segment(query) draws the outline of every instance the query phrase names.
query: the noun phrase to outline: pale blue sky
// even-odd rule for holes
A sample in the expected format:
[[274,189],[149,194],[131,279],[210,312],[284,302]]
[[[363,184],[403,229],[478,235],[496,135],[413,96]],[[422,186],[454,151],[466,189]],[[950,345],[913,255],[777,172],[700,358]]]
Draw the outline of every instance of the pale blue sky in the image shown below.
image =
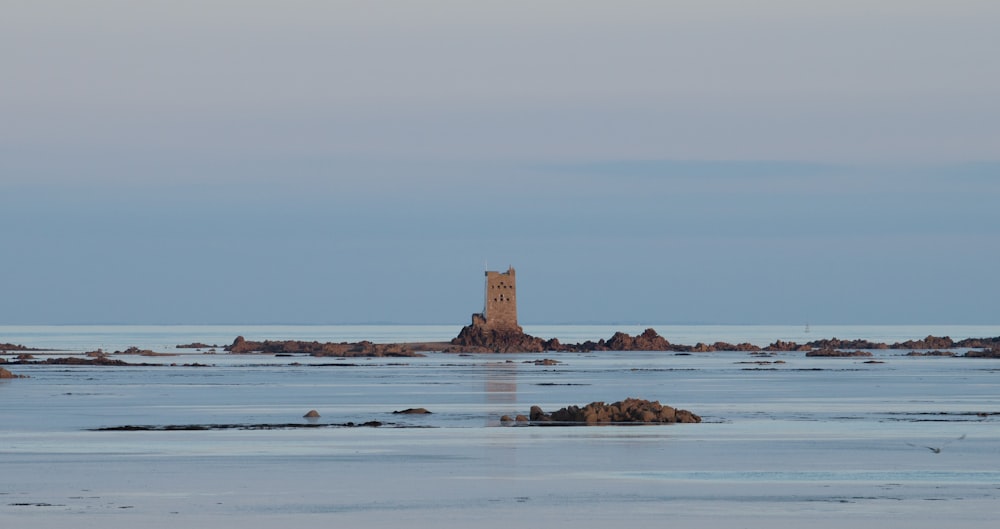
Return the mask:
[[482,266],[518,268],[522,322],[746,323],[995,323],[1000,230],[1000,62],[1000,3],[984,1],[908,2],[693,1],[555,2],[361,1],[5,2],[0,19],[0,301],[0,323],[464,323],[481,305]]

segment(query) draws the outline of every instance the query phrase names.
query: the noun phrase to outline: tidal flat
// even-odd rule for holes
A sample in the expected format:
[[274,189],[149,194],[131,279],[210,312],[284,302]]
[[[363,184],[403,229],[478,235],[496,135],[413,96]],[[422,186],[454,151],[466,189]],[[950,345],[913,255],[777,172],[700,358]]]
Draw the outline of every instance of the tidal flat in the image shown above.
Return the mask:
[[[680,354],[639,352],[457,355],[430,353],[426,357],[355,359],[340,364],[323,358],[184,353],[179,357],[143,358],[155,366],[18,365],[16,371],[31,378],[0,381],[0,518],[13,527],[147,527],[200,526],[245,528],[342,524],[369,527],[507,527],[511,526],[602,527],[626,522],[630,527],[885,527],[988,527],[994,522],[1000,491],[1000,359],[907,356],[902,351],[874,351],[871,358],[811,358],[792,352],[761,358],[739,352]],[[501,425],[500,416],[526,413],[533,404],[549,409],[628,397],[654,399],[701,414],[702,424],[540,428]],[[169,430],[171,425],[310,424],[329,427],[250,429]],[[132,334],[79,344],[78,352],[115,341],[163,349]],[[161,427],[150,431],[94,431],[128,424]],[[163,342],[188,343],[189,330],[178,330]],[[406,415],[392,412],[421,406],[432,414]],[[47,346],[46,340],[16,336],[18,343]],[[344,427],[375,421],[379,427]],[[314,408],[320,418],[302,418]],[[52,335],[53,342],[77,339]],[[559,363],[535,363],[544,356]]]

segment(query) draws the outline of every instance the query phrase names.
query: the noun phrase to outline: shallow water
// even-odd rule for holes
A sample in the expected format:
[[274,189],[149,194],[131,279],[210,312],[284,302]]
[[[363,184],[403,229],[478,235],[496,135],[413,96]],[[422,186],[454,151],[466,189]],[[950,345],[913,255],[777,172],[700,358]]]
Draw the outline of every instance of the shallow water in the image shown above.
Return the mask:
[[[909,357],[898,351],[875,351],[875,365],[856,358],[807,358],[796,352],[761,359],[742,353],[695,354],[631,353],[460,356],[437,354],[411,359],[357,359],[189,354],[177,357],[123,357],[129,362],[204,363],[212,367],[121,367],[9,366],[30,379],[0,381],[0,515],[5,527],[172,527],[176,526],[251,527],[342,525],[373,527],[506,527],[510,525],[599,527],[626,522],[631,527],[694,526],[785,527],[901,526],[916,527],[991,527],[1000,502],[1000,360]],[[536,404],[549,411],[570,404],[618,400],[631,396],[652,399],[701,414],[702,424],[592,427],[504,427],[500,415],[523,413]],[[209,431],[90,431],[102,427],[127,425],[304,423],[303,413],[317,408],[321,425],[382,420],[383,427]],[[89,331],[40,329],[39,341],[80,344],[77,351],[94,349],[94,343],[82,342],[88,332],[106,342],[147,345],[151,330],[97,328]],[[204,340],[182,328],[158,328],[155,339],[169,345]],[[441,330],[380,330],[384,336],[430,337]],[[393,415],[392,410],[427,407],[432,415]],[[277,335],[257,328],[263,339],[303,338],[304,334]],[[524,363],[544,356],[561,362],[553,367]],[[713,339],[728,341],[745,330],[738,327]],[[7,333],[0,341],[39,344]],[[877,339],[894,330],[864,336],[837,336]],[[921,328],[907,339],[935,334]],[[757,365],[758,360],[786,363]]]

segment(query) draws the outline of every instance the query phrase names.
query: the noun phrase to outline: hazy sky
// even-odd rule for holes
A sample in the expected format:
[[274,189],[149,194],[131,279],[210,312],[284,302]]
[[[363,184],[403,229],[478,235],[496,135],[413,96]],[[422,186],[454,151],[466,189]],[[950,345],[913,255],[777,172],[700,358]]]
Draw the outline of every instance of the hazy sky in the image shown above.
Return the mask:
[[998,323],[1000,246],[1000,2],[990,1],[565,1],[32,1],[0,1],[0,324],[97,323],[464,323],[482,304],[483,268],[517,267],[521,323]]

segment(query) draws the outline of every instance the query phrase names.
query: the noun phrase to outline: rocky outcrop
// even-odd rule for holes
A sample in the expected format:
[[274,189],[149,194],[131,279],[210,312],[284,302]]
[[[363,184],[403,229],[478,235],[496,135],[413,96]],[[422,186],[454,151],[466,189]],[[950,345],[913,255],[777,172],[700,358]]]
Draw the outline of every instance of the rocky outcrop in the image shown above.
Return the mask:
[[[690,351],[692,347],[672,345],[654,330],[650,328],[634,337],[622,332],[616,332],[609,340],[587,341],[576,344],[563,344],[557,339],[545,340],[518,331],[490,329],[473,324],[463,328],[457,337],[451,341],[452,347],[447,348],[445,352],[483,352],[506,353],[525,353],[551,351],[572,352],[615,351]],[[758,350],[755,346],[745,343],[746,349],[728,344],[731,350]]]
[[956,346],[954,341],[949,337],[935,337],[930,335],[922,340],[910,340],[903,342],[893,344],[888,348],[895,349],[914,349],[921,350],[944,349],[950,349]]
[[29,378],[24,375],[17,375],[6,369],[0,367],[0,379],[8,379]]
[[858,351],[843,351],[831,349],[820,349],[822,350],[809,351],[804,355],[808,357],[871,357],[874,355],[870,352],[857,350]]
[[210,345],[199,342],[192,342],[194,343],[176,345],[175,348],[180,349],[209,349],[218,348],[221,346],[215,345]]
[[6,343],[0,343],[0,352],[17,351],[41,351],[41,349],[29,348],[23,345],[18,344]]
[[308,342],[291,340],[285,341],[249,341],[239,335],[230,346],[225,347],[225,350],[233,354],[246,354],[257,353],[281,355],[302,354],[319,357],[333,356],[338,357],[417,357],[423,355],[414,351],[406,344],[377,344],[367,341],[352,343],[343,342],[339,343],[332,343]]
[[661,336],[653,328],[649,328],[634,337],[622,332],[616,332],[609,340],[589,341],[571,345],[563,344],[560,350],[578,352],[607,351],[690,351],[691,347],[674,345]]
[[763,351],[774,352],[795,352],[808,351],[812,349],[812,347],[808,345],[801,345],[794,342],[785,342],[781,340],[778,340],[762,349]]
[[952,357],[956,356],[956,353],[952,351],[943,351],[936,350],[932,351],[911,351],[904,356],[919,357],[929,356],[934,357]]
[[393,411],[393,414],[418,415],[431,414],[431,412],[425,408],[407,408],[409,409]]
[[652,328],[647,328],[644,332],[633,337],[623,332],[616,332],[606,343],[609,350],[616,351],[666,351],[671,349],[671,345],[666,339],[661,336]]
[[134,346],[132,346],[122,351],[114,351],[114,355],[131,355],[152,357],[155,356],[177,356],[170,353],[158,353],[151,350],[145,349],[140,349]]
[[955,341],[949,337],[937,337],[930,335],[920,340],[909,340],[890,344],[865,340],[840,340],[836,338],[812,341],[805,345],[813,349],[833,349],[892,350],[940,350],[966,348],[986,348],[1000,346],[1000,337],[988,338],[972,338]]
[[[685,352],[709,352],[726,351],[749,352],[757,352],[761,351],[761,348],[752,344],[748,343],[733,344],[725,342],[716,342],[713,344],[709,344],[699,343],[692,347],[688,348]],[[680,348],[675,347],[675,350]]]
[[91,358],[70,357],[48,358],[38,363],[52,365],[87,365],[110,366],[148,366],[156,364],[133,364],[125,362],[119,359],[112,359],[102,355]]
[[969,358],[1000,358],[1000,347],[992,347],[979,351],[970,351],[966,352],[963,356]]
[[[811,349],[825,350],[850,349],[854,349],[877,350],[890,348],[887,344],[865,340],[842,340],[835,338],[812,341],[807,344]],[[910,348],[908,347],[899,347],[902,348]]]
[[458,337],[451,341],[452,346],[444,350],[448,352],[492,352],[501,353],[554,351],[567,352],[619,351],[684,352],[705,352],[726,351],[759,352],[762,348],[749,343],[732,344],[725,342],[716,342],[712,344],[700,343],[694,346],[672,344],[650,327],[634,337],[623,332],[616,332],[610,339],[594,341],[590,340],[575,344],[563,344],[557,339],[544,340],[516,331],[491,330],[474,325],[463,327]]
[[518,329],[492,329],[474,318],[472,324],[463,327],[456,337],[447,343],[422,343],[376,344],[366,341],[354,343],[330,343],[291,341],[248,341],[240,336],[224,350],[234,354],[262,353],[280,355],[306,354],[314,356],[333,356],[340,357],[423,356],[417,351],[439,351],[453,353],[535,353],[548,351],[561,352],[628,351],[667,351],[685,353],[729,351],[756,353],[763,352],[813,352],[808,356],[866,356],[845,351],[900,349],[921,350],[959,348],[1000,348],[1000,337],[954,341],[947,337],[937,338],[930,336],[921,340],[890,344],[860,340],[823,339],[801,344],[779,340],[763,348],[749,343],[732,344],[727,342],[699,343],[693,346],[671,343],[650,327],[634,337],[619,331],[610,338],[573,344],[563,344],[557,339],[545,339],[529,335]]
[[524,361],[523,363],[528,364],[532,364],[538,366],[553,366],[561,364],[558,360],[547,358],[542,359]]
[[463,327],[458,335],[449,343],[453,346],[447,349],[452,352],[480,352],[503,353],[542,352],[548,350],[549,345],[543,340],[524,333],[518,330],[492,329],[474,323]]
[[973,338],[965,339],[955,342],[955,348],[1000,348],[1000,337],[994,337],[992,338]]
[[530,411],[530,420],[533,424],[552,425],[598,425],[635,423],[648,424],[695,423],[702,422],[699,416],[688,411],[662,405],[657,401],[651,401],[633,398],[609,404],[602,402],[593,402],[583,407],[569,406],[549,414],[545,413],[539,406],[533,406]]

